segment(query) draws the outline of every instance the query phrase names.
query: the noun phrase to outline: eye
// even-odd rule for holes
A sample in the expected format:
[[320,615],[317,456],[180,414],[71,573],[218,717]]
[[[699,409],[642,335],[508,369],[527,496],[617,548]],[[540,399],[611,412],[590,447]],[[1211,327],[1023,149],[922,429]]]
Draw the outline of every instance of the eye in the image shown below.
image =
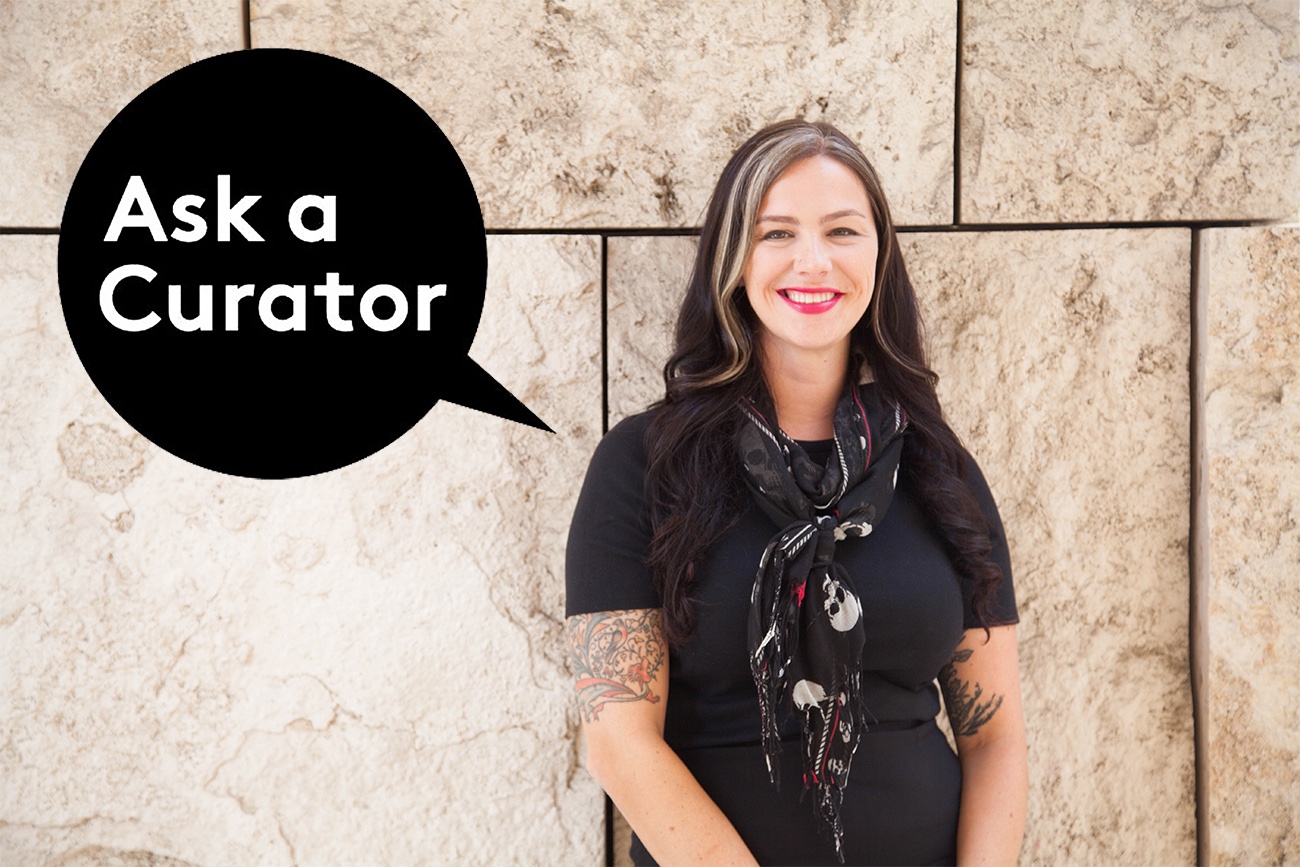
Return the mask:
[[761,235],[760,240],[780,240],[790,237],[790,233],[785,230],[772,230]]
[[849,227],[838,227],[830,231],[830,235],[845,236],[855,236],[859,234],[857,231]]

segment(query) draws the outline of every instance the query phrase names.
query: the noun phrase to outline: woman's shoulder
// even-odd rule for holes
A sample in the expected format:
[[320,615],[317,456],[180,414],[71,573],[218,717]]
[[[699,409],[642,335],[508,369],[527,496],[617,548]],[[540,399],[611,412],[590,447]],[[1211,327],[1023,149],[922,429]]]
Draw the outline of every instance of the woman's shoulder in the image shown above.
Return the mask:
[[597,445],[591,461],[591,467],[606,470],[638,471],[643,477],[647,463],[646,433],[656,413],[653,408],[623,418],[610,428]]
[[604,439],[612,439],[617,442],[630,446],[634,443],[644,449],[645,434],[658,411],[653,407],[624,417],[609,429]]
[[[998,507],[985,475],[977,461],[963,445],[961,449],[962,471],[965,484],[974,497],[988,524],[992,549],[989,555],[1002,573],[1002,579],[995,589],[990,612],[993,625],[1013,624],[1019,620],[1010,559],[1009,543]],[[965,620],[965,628],[974,628],[979,622],[969,608],[970,597],[968,592],[966,598],[968,608]]]
[[595,448],[575,509],[566,550],[566,617],[588,612],[657,607],[661,604],[644,559],[653,535],[645,491],[646,464],[645,432],[654,414],[648,412],[629,416],[612,427]]
[[998,509],[987,479],[979,463],[967,448],[960,445],[961,476],[967,487],[975,497],[981,509],[991,521],[998,519]]
[[959,446],[962,477],[977,496],[988,495],[989,489],[988,483],[979,463],[964,444]]
[[579,505],[599,504],[598,508],[607,508],[611,501],[640,504],[644,497],[644,488],[648,462],[646,443],[646,432],[654,416],[653,409],[625,417],[608,430],[596,446],[588,466]]

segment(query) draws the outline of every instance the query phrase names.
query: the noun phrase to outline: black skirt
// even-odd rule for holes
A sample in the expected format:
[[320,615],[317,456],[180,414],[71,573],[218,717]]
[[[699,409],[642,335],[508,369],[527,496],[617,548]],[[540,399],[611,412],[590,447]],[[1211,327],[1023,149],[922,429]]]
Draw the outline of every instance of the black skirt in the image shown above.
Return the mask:
[[[961,768],[943,734],[931,720],[907,729],[865,733],[854,756],[842,807],[845,865],[925,865],[954,863],[961,783]],[[828,834],[819,828],[811,797],[803,797],[799,741],[784,743],[780,790],[770,783],[759,745],[683,750],[678,755],[735,828],[761,865],[840,865]],[[629,852],[636,865],[656,864],[635,835]]]

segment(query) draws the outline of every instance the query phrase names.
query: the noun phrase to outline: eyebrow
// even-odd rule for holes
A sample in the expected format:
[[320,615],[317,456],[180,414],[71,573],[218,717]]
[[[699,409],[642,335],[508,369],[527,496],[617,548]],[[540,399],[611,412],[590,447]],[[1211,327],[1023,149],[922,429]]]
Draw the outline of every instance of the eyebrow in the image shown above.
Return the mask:
[[[824,224],[848,216],[855,216],[866,219],[866,215],[854,209],[844,209],[824,216],[820,222]],[[779,215],[766,215],[760,215],[757,222],[772,222],[794,224],[798,222],[794,217]]]

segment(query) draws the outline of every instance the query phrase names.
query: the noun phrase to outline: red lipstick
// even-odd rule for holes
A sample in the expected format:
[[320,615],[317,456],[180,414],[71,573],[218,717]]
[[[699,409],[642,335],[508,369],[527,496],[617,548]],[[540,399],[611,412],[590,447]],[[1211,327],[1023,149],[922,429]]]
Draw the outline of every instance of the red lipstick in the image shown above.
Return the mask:
[[791,287],[786,289],[779,290],[779,294],[787,304],[799,312],[806,314],[816,314],[825,312],[833,308],[843,296],[843,293],[833,289],[822,287]]

